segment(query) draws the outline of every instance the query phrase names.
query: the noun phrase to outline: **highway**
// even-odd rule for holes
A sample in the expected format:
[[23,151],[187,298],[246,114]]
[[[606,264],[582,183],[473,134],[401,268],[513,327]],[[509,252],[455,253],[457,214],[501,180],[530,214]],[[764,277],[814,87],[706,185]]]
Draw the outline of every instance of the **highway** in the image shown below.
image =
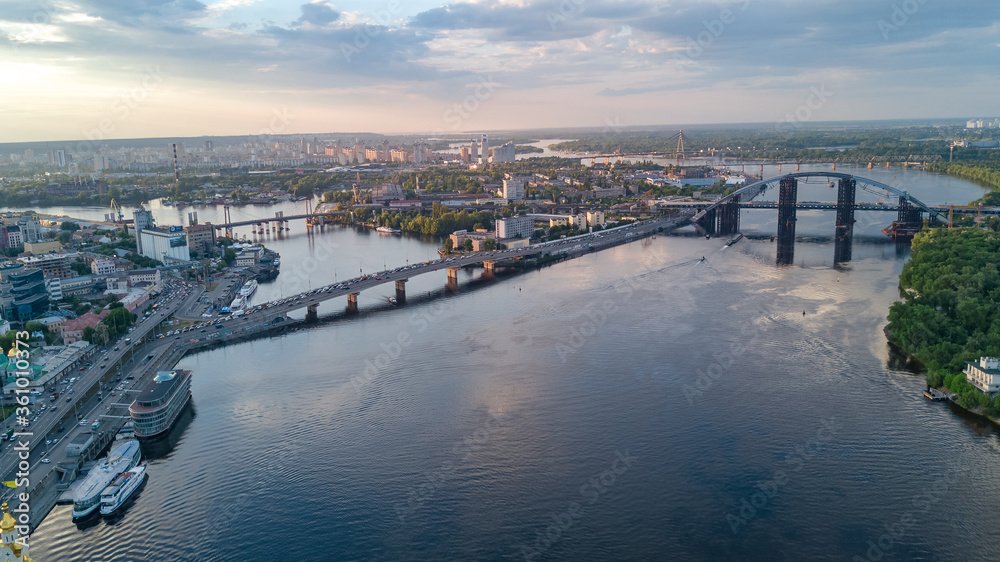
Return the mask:
[[[81,371],[74,371],[63,378],[77,377],[77,381],[71,385],[64,385],[59,381],[53,381],[61,395],[54,403],[48,399],[49,393],[38,396],[35,404],[31,406],[32,417],[38,416],[29,426],[17,430],[34,434],[27,441],[29,446],[30,482],[39,482],[65,458],[65,447],[78,433],[90,431],[89,422],[85,427],[80,427],[74,412],[90,422],[97,421],[96,416],[100,413],[106,412],[111,402],[121,399],[124,392],[112,397],[108,391],[103,400],[97,400],[96,393],[88,397],[92,388],[108,377],[108,373],[128,369],[134,358],[122,363],[123,358],[132,350],[154,353],[152,349],[143,349],[142,341],[162,321],[197,295],[178,293],[173,297],[161,300],[157,312],[136,322],[131,333],[125,335],[117,342],[108,344],[88,360],[94,365]],[[19,455],[12,448],[25,439],[3,443],[3,453],[0,457],[0,474],[3,480],[14,480]],[[4,497],[16,491],[8,488],[3,488]],[[132,338],[132,343],[128,346],[124,342],[124,338]],[[45,445],[46,440],[57,440],[55,444]],[[48,406],[44,412],[40,411],[42,405]],[[43,463],[41,459],[49,459],[49,463]],[[164,343],[155,347],[165,348]]]

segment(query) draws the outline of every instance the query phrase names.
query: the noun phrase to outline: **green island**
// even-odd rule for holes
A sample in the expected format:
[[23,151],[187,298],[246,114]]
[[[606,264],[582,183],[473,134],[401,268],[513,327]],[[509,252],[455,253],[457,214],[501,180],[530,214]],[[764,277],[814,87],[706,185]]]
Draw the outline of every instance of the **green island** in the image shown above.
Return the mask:
[[995,397],[981,391],[967,381],[964,372],[967,361],[977,362],[980,357],[1000,357],[1000,270],[1000,224],[995,218],[985,222],[985,228],[972,226],[949,229],[939,228],[919,233],[913,238],[911,259],[905,264],[900,276],[899,287],[901,300],[890,307],[886,332],[890,341],[924,366],[929,387],[945,389],[956,396],[957,403],[965,409],[1000,421],[1000,395]]

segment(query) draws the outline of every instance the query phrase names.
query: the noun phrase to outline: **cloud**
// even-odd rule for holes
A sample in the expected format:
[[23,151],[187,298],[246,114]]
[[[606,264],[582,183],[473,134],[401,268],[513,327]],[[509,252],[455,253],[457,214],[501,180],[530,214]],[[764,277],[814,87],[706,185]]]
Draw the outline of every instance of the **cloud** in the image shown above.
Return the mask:
[[310,24],[317,26],[322,26],[336,21],[340,18],[341,14],[324,1],[318,0],[317,2],[301,5],[302,15],[295,23],[302,25]]

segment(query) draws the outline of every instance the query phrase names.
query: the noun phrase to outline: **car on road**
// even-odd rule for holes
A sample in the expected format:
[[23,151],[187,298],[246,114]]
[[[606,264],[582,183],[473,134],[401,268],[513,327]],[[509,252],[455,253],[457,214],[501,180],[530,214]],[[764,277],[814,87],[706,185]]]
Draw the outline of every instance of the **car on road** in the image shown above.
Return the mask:
[[51,462],[49,458],[42,458],[40,462],[47,464],[48,464]]
[[86,426],[87,424],[87,419],[82,419],[79,424],[81,426]]
[[85,371],[86,369],[86,367],[81,366],[79,369],[79,371]]
[[71,400],[70,396],[69,398],[68,396],[66,399],[66,402],[70,402]]

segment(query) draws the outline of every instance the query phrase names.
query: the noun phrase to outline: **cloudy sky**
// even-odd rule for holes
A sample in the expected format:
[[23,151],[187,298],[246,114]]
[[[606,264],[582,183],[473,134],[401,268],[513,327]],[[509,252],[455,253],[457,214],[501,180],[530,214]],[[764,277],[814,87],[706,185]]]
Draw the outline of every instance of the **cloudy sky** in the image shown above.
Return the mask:
[[1000,3],[995,0],[678,0],[645,2],[640,0],[477,0],[444,4],[427,0],[311,1],[239,0],[0,0],[0,142],[66,139],[342,131],[399,132],[450,132],[542,127],[623,126],[681,123],[769,122],[790,117],[817,121],[896,118],[1000,116]]

